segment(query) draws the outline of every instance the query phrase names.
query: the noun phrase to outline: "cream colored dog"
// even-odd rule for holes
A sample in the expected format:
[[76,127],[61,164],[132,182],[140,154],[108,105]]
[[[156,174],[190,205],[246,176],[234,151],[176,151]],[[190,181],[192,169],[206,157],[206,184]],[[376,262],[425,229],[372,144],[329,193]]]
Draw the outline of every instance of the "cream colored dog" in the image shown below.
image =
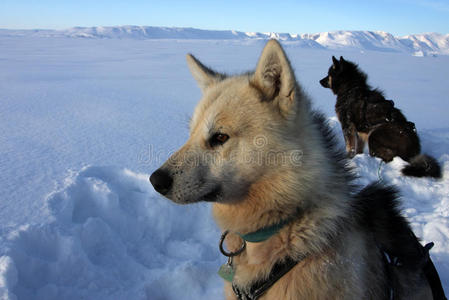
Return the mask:
[[[230,233],[226,238],[227,249],[235,252],[240,248],[249,234],[265,234],[261,241],[252,242],[247,238],[246,247],[240,254],[234,256],[230,268],[234,274],[225,285],[226,299],[251,299],[254,288],[267,281],[275,274],[278,279],[259,295],[260,299],[393,299],[432,299],[432,294],[422,269],[425,259],[421,253],[422,247],[416,240],[406,222],[397,212],[394,191],[373,184],[356,195],[351,184],[352,176],[346,165],[345,155],[335,145],[333,138],[322,116],[311,109],[310,102],[295,79],[294,73],[284,51],[277,41],[271,39],[264,49],[254,72],[236,76],[228,76],[212,71],[191,55],[187,56],[188,65],[204,94],[194,113],[190,125],[190,139],[162,167],[152,174],[150,180],[157,191],[176,203],[185,204],[201,201],[213,202],[213,214],[219,226]],[[400,259],[400,267],[388,262],[392,257]],[[278,267],[287,274],[277,274]]]

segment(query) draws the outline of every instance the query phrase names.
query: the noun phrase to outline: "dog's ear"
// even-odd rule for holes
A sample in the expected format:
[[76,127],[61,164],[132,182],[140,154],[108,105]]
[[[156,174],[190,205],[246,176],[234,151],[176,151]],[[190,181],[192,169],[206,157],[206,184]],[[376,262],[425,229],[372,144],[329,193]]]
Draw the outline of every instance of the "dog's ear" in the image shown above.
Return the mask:
[[276,99],[282,113],[287,114],[290,112],[294,105],[296,82],[292,68],[284,51],[278,41],[274,40],[269,40],[262,52],[257,65],[252,82],[264,95],[266,100],[270,101]]
[[345,63],[346,62],[342,56],[340,56],[340,63]]
[[339,61],[334,57],[336,56],[332,56],[333,65],[337,68],[339,65]]
[[197,82],[203,92],[208,87],[212,84],[220,81],[224,79],[225,75],[216,72],[210,69],[205,66],[197,59],[191,54],[187,54],[186,58],[187,60],[188,66],[193,76]]

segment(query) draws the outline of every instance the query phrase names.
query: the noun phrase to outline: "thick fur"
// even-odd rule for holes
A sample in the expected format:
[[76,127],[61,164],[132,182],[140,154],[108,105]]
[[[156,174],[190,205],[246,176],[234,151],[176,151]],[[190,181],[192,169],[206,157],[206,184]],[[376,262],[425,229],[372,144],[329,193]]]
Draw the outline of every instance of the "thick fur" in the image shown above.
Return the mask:
[[427,176],[439,178],[441,174],[440,167],[435,159],[427,155],[419,155],[421,151],[420,143],[414,123],[408,121],[399,109],[395,108],[393,100],[386,100],[382,92],[376,89],[372,89],[367,83],[367,76],[353,63],[342,58],[338,60],[333,56],[333,63],[328,72],[327,76],[319,81],[324,88],[330,88],[337,97],[337,101],[335,107],[337,115],[341,124],[346,144],[346,149],[349,157],[353,157],[355,154],[362,153],[366,142],[368,142],[370,155],[378,157],[389,163],[395,156],[399,156],[410,164],[402,170],[404,175],[420,177]]
[[[231,232],[225,241],[230,252],[239,249],[243,240],[236,233],[246,234],[288,219],[294,219],[268,240],[257,243],[248,243],[244,252],[234,258],[235,271],[234,284],[243,289],[248,289],[252,283],[266,278],[274,265],[288,257],[295,259],[306,257],[271,287],[260,299],[268,300],[327,299],[389,299],[389,281],[382,251],[388,251],[400,257],[408,266],[394,269],[396,282],[395,299],[432,299],[431,292],[420,265],[422,259],[415,248],[420,244],[408,235],[410,228],[398,212],[395,192],[374,184],[355,195],[352,173],[347,166],[347,157],[338,148],[323,116],[311,109],[309,100],[295,79],[294,73],[282,48],[276,40],[270,40],[264,48],[255,71],[235,76],[225,76],[206,67],[191,55],[187,56],[189,66],[203,92],[203,97],[196,108],[191,121],[190,138],[150,179],[157,190],[176,203],[185,204],[201,201],[213,202],[213,215],[220,227]],[[236,299],[230,284],[225,282],[225,299]]]
[[[409,165],[405,166],[402,172],[404,175],[411,176],[419,177],[428,176],[437,178],[441,178],[441,169],[437,161],[432,157],[428,155],[422,154],[412,158]],[[425,172],[422,171],[425,170]]]

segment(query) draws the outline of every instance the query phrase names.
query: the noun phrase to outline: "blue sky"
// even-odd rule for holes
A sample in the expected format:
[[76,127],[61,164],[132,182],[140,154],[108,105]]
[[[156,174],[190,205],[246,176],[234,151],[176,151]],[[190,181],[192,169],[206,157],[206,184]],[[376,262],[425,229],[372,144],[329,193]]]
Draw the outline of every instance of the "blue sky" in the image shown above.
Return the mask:
[[417,0],[372,0],[324,1],[318,0],[310,1],[293,1],[239,0],[205,1],[201,0],[159,1],[80,0],[76,1],[52,0],[0,0],[0,28],[26,29],[37,28],[61,29],[76,26],[150,25],[156,26],[194,27],[204,29],[232,29],[241,31],[305,33],[310,33],[335,30],[382,30],[398,35],[428,32],[449,33],[449,0],[433,0],[429,1]]

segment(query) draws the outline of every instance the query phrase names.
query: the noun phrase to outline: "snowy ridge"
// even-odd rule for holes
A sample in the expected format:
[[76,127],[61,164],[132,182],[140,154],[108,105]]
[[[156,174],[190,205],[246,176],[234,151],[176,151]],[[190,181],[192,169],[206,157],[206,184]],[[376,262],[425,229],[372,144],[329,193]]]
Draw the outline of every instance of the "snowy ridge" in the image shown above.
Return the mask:
[[0,35],[17,36],[54,37],[105,39],[192,39],[215,40],[257,40],[276,39],[287,42],[296,42],[297,46],[311,48],[327,48],[332,49],[347,48],[378,51],[401,52],[411,53],[419,56],[439,54],[449,55],[449,34],[432,33],[409,35],[402,37],[396,37],[389,33],[381,31],[336,31],[311,34],[305,34],[275,33],[243,32],[232,30],[206,30],[190,28],[140,26],[122,26],[100,27],[76,27],[64,30],[0,30]]
[[305,39],[310,39],[315,41],[324,47],[332,49],[345,48],[350,48],[379,51],[404,52],[412,53],[415,55],[442,54],[449,55],[449,34],[443,35],[444,34],[432,33],[410,35],[402,37],[394,37],[392,34],[380,31],[373,32],[371,31],[334,31],[315,34],[305,34],[301,37]]

